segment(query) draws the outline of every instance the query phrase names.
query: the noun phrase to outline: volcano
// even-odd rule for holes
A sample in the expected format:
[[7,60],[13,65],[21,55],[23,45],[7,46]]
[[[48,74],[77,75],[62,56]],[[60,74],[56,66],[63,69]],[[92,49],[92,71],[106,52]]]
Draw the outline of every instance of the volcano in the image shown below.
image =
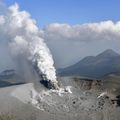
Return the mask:
[[85,76],[89,77],[98,78],[105,76],[106,74],[113,73],[120,73],[120,54],[119,54],[111,49],[109,49],[105,50],[105,51],[101,53],[96,56],[88,56],[84,58],[75,64],[65,68],[61,69],[58,70],[58,74],[62,76],[73,75]]

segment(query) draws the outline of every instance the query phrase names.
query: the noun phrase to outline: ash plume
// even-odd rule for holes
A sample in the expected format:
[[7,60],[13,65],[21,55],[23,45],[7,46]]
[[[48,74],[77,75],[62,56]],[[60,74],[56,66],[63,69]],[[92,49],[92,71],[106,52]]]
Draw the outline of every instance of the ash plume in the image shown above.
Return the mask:
[[[54,66],[54,62],[52,58],[52,56],[47,46],[41,36],[41,32],[38,28],[36,24],[35,20],[33,20],[28,12],[24,11],[20,11],[19,8],[18,4],[16,4],[11,6],[5,11],[7,12],[3,15],[0,15],[0,41],[1,45],[7,48],[7,52],[11,57],[11,59],[15,60],[15,59],[19,60],[16,58],[21,56],[24,60],[30,61],[36,68],[39,75],[44,74],[46,77],[46,82],[53,86],[50,88],[57,88],[57,85],[56,74]],[[21,63],[22,65],[22,62]],[[33,81],[34,83],[34,80]]]

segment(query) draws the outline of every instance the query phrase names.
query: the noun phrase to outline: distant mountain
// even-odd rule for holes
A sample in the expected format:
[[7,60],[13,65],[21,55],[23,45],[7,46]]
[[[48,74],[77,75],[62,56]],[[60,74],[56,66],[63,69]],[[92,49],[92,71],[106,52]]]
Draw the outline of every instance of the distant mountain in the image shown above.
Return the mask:
[[110,73],[120,73],[120,54],[117,53],[111,49],[109,49],[105,51],[96,56],[88,56],[81,60],[77,63],[68,67],[63,69],[59,69],[58,72],[58,74],[62,76],[73,75],[78,75],[82,76],[93,77],[98,78]]
[[15,70],[11,69],[9,70],[5,70],[0,73],[0,80],[2,78],[3,79],[7,79],[16,75]]
[[7,70],[5,70],[0,73],[0,87],[5,87],[9,86],[22,84],[25,83],[22,79],[16,72],[15,70],[11,69]]

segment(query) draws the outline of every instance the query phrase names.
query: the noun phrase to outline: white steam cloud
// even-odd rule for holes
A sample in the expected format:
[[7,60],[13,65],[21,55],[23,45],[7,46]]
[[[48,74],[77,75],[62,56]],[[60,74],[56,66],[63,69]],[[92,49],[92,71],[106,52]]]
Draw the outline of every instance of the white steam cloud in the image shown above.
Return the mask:
[[30,61],[32,61],[33,64],[36,63],[39,74],[41,73],[46,75],[46,78],[52,82],[53,84],[57,84],[56,78],[56,74],[54,66],[53,66],[54,64],[51,53],[50,52],[44,41],[41,36],[41,32],[36,25],[36,23],[31,17],[29,13],[25,11],[21,11],[20,12],[19,7],[16,3],[15,5],[9,7],[6,12],[5,14],[0,16],[0,43],[8,49],[8,51],[10,51],[11,56],[16,57],[20,55],[24,56],[24,57]]

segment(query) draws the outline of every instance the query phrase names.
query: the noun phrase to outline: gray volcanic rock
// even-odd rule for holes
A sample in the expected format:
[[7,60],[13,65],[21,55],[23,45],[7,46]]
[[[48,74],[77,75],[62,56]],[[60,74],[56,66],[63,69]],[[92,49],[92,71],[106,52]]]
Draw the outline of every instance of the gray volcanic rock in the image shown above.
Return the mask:
[[[43,88],[41,88],[41,90],[38,95],[39,96],[35,96],[35,99],[33,99],[32,99],[34,104],[31,104],[31,95],[30,93],[33,88],[33,84],[26,84],[22,85],[3,88],[0,91],[0,108],[1,106],[0,112],[4,112],[8,111],[10,113],[12,110],[12,113],[25,119],[26,118],[30,118],[32,114],[36,116],[36,119],[33,120],[68,120],[66,119],[73,120],[119,120],[120,116],[119,111],[120,113],[120,107],[118,106],[116,101],[111,101],[116,100],[116,96],[120,97],[116,94],[117,93],[112,92],[107,95],[103,96],[99,98],[97,97],[103,92],[105,92],[105,89],[98,89],[101,88],[112,88],[112,86],[113,82],[111,80],[102,84],[99,84],[103,81],[93,80],[89,78],[85,78],[81,79],[81,78],[76,76],[74,77],[64,77],[57,79],[66,87],[71,85],[71,89],[72,93],[65,92],[60,94],[59,96],[58,91],[52,90],[47,90]],[[114,99],[112,97],[112,95],[115,95]],[[36,99],[38,102],[34,101]],[[9,105],[9,110],[8,108]]]

